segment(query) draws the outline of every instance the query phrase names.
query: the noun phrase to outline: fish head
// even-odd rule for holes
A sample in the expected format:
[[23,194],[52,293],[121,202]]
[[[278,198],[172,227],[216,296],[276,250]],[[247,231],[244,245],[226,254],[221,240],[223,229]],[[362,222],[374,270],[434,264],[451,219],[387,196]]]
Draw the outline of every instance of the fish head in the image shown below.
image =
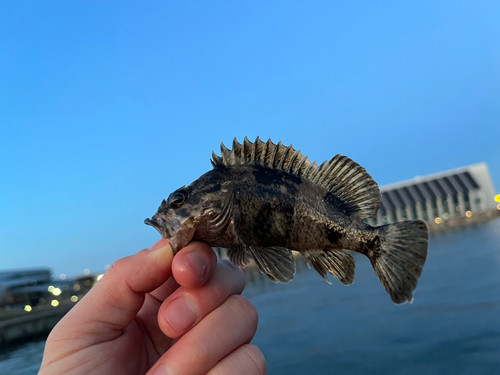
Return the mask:
[[[227,188],[223,188],[220,184],[210,184],[202,186],[198,189],[196,182],[189,186],[178,189],[171,193],[167,200],[163,200],[156,214],[150,219],[145,219],[145,224],[149,225],[155,228],[163,238],[169,239],[174,253],[176,253],[190,242],[194,238],[202,240],[211,236],[213,237],[215,230],[221,227],[217,220],[223,212],[224,208],[224,204],[227,200]],[[217,227],[213,226],[217,223]]]

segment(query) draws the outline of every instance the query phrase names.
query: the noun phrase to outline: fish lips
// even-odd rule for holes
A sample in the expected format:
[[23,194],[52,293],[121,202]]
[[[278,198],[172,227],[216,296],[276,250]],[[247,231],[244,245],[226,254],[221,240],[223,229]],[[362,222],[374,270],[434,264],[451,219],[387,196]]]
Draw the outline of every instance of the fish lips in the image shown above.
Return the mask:
[[145,224],[151,226],[157,230],[163,238],[167,238],[165,239],[172,238],[175,234],[176,232],[172,226],[164,220],[161,219],[156,221],[154,216],[152,219],[146,218],[144,221]]

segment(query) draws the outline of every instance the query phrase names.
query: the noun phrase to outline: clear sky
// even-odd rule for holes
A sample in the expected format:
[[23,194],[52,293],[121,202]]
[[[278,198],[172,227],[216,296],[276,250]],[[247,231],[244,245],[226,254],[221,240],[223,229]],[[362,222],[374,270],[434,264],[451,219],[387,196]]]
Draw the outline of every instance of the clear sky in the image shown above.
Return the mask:
[[218,151],[221,140],[230,145],[233,137],[268,138],[292,145],[319,162],[341,153],[362,164],[380,185],[483,161],[488,163],[496,190],[500,188],[500,1],[490,1],[150,1],[4,1],[0,6],[0,269],[48,266],[56,273],[77,274],[86,268],[96,272],[121,257],[150,246],[160,237],[154,229],[143,224],[172,190],[191,182],[210,169],[211,150]]

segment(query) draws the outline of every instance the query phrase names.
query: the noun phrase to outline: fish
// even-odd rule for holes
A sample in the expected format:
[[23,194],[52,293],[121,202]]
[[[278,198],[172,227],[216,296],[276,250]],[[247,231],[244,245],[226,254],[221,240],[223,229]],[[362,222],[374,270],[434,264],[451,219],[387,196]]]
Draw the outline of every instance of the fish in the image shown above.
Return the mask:
[[363,167],[345,156],[337,155],[319,166],[290,145],[276,144],[270,139],[265,143],[258,137],[253,143],[246,137],[241,145],[235,137],[231,150],[221,143],[221,157],[212,152],[212,169],[190,184],[174,191],[162,203],[152,218],[145,220],[145,224],[152,226],[165,238],[169,240],[175,254],[192,241],[201,241],[212,247],[226,248],[229,259],[237,266],[243,268],[253,260],[261,272],[277,283],[286,283],[293,279],[295,272],[295,263],[292,250],[301,253],[310,268],[314,269],[329,283],[328,273],[346,286],[354,282],[355,261],[350,252],[357,252],[368,257],[377,276],[394,304],[411,303],[427,257],[428,231],[426,223],[421,220],[410,220],[374,227],[366,223],[367,219],[375,216],[380,206],[381,194],[378,185]]

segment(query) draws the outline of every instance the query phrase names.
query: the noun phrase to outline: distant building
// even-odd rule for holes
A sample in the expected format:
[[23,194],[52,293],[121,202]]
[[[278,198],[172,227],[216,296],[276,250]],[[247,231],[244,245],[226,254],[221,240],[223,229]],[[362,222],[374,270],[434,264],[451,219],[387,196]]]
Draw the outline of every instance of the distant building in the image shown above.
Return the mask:
[[474,214],[496,208],[495,193],[486,162],[425,176],[419,176],[409,180],[381,187],[382,198],[381,205],[376,217],[368,220],[369,224],[376,226],[406,220],[421,219],[429,223],[439,224],[447,220],[461,216],[470,217]]
[[39,268],[37,269],[14,270],[6,271],[0,271],[0,308],[2,308],[13,303],[16,299],[12,296],[15,295],[17,290],[34,287],[41,284],[49,283],[52,279],[52,274],[49,268]]
[[[0,321],[2,316],[2,309],[13,310],[19,309],[23,310],[28,306],[30,307],[25,311],[31,312],[33,308],[46,306],[57,306],[65,300],[70,300],[72,296],[81,296],[88,292],[94,284],[96,280],[96,275],[83,275],[65,279],[66,280],[53,279],[51,270],[46,268],[33,269],[13,270],[0,271]],[[54,299],[58,303],[53,303]]]

